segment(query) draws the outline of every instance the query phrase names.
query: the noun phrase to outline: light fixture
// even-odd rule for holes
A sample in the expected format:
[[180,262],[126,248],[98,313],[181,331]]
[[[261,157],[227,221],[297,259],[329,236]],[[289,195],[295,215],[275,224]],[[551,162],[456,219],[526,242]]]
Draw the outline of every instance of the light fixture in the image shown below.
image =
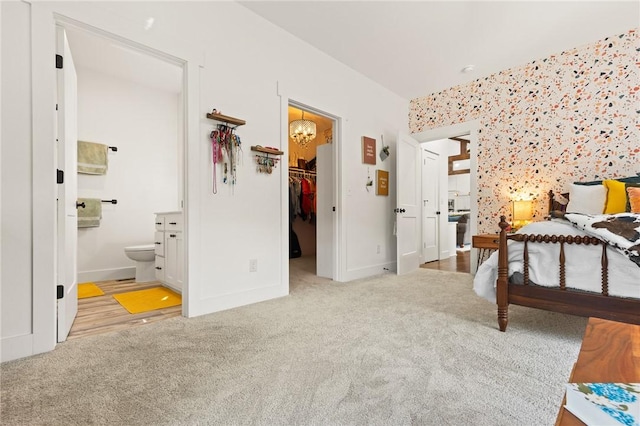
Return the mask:
[[462,73],[468,73],[472,72],[475,68],[475,66],[473,65],[468,65],[464,67],[461,70]]
[[304,111],[302,111],[302,115],[301,119],[291,121],[289,127],[290,133],[290,137],[303,148],[306,148],[311,141],[316,138],[316,123],[310,120],[304,119]]
[[532,204],[533,204],[532,200],[512,200],[512,229],[515,231],[519,229],[532,221],[533,215]]

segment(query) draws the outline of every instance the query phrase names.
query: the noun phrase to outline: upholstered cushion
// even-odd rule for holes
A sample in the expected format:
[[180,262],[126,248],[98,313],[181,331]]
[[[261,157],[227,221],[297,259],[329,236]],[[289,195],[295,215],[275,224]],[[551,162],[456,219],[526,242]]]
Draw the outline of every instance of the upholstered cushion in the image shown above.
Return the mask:
[[[625,194],[627,197],[626,212],[631,212],[630,199],[628,192],[625,189]],[[640,183],[626,183],[625,186],[627,188],[634,187],[638,188],[640,187]]]
[[570,186],[569,199],[566,210],[568,212],[588,214],[602,214],[604,210],[606,200],[607,192],[606,188],[602,185],[581,185],[571,184]]
[[629,187],[626,189],[627,191],[630,204],[631,212],[636,213],[640,213],[640,187]]
[[615,180],[604,180],[603,185],[607,188],[607,192],[604,213],[607,214],[611,214],[622,213],[626,211],[627,201],[627,196],[625,183]]

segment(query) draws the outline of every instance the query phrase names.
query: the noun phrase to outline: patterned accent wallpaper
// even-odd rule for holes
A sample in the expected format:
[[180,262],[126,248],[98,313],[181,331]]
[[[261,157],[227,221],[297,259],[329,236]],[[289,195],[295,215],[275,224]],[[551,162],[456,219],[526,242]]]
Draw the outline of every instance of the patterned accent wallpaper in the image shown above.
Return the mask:
[[477,184],[478,192],[478,229],[480,233],[498,231],[499,215],[510,217],[509,201],[513,198],[535,200],[535,220],[541,219],[547,212],[547,191],[566,192],[569,184],[575,181],[630,176],[640,172],[640,37],[638,28],[622,34],[482,78],[465,85],[458,86],[410,101],[409,124],[411,133],[479,119]]

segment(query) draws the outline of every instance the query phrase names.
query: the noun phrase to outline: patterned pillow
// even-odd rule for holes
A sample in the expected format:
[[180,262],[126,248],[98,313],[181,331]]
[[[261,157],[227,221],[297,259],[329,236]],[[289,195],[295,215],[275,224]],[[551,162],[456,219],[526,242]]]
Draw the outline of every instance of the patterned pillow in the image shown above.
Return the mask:
[[633,213],[640,213],[640,187],[628,187],[627,190],[631,211]]

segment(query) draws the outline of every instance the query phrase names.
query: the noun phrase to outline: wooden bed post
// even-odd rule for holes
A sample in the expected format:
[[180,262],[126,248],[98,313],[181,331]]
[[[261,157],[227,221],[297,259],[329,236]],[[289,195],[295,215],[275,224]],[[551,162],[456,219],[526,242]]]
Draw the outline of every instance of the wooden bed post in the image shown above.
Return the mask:
[[499,225],[500,229],[498,267],[498,277],[496,287],[496,300],[498,307],[498,322],[500,331],[506,331],[508,320],[508,265],[507,242],[507,229],[510,225],[506,221],[506,217],[502,214]]

